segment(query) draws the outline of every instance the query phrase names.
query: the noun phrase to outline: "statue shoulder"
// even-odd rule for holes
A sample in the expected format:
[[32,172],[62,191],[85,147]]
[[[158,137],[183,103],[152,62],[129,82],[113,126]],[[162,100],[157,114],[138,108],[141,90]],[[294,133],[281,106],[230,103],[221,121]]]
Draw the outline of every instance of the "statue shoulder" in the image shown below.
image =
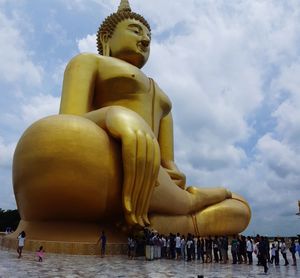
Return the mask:
[[111,59],[113,58],[109,57],[108,57],[93,53],[81,53],[77,55],[70,60],[67,66],[67,70],[69,68],[78,67],[79,65],[84,68],[92,68],[96,69],[100,67],[98,66],[104,67],[108,65],[110,63],[112,63]]
[[75,56],[69,61],[68,66],[76,65],[81,64],[81,65],[88,64],[86,65],[93,64],[98,64],[104,61],[107,57],[97,54],[93,53],[81,53]]

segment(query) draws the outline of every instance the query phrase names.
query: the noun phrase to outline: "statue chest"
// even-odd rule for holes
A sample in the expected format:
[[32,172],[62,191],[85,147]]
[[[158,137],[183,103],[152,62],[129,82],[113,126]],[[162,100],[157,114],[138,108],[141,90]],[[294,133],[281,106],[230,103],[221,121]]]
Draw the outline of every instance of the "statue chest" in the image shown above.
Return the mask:
[[96,96],[106,100],[118,98],[131,98],[135,95],[142,94],[148,94],[150,87],[150,83],[148,77],[138,68],[120,60],[114,58],[113,63],[106,65],[104,65],[104,69],[99,68],[99,72],[98,77],[96,82],[96,86],[95,90]]
[[94,109],[114,105],[119,105],[131,109],[140,115],[152,128],[155,132],[159,124],[159,122],[162,117],[170,111],[171,105],[169,99],[153,81],[143,74],[141,70],[127,63],[121,62],[116,64],[112,67],[111,65],[103,71],[101,68],[101,75],[99,74],[97,78],[93,102]]

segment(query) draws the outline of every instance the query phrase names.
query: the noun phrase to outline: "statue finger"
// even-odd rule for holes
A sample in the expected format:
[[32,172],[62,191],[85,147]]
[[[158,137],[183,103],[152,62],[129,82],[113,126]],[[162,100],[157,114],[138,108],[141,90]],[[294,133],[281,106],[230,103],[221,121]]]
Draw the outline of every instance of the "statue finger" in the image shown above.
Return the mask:
[[138,224],[137,220],[135,216],[135,214],[131,213],[129,213],[125,211],[124,214],[126,222],[129,226],[136,226]]
[[144,224],[141,217],[138,212],[138,208],[140,205],[140,197],[142,194],[143,189],[144,191],[144,183],[145,173],[147,170],[146,160],[147,158],[147,153],[146,155],[147,150],[146,135],[142,132],[138,130],[137,132],[136,130],[137,145],[136,162],[136,172],[135,170],[136,175],[135,179],[134,186],[132,193],[132,213],[134,213],[138,222],[140,226],[144,227]]
[[150,222],[148,218],[148,212],[150,205],[151,198],[154,190],[154,188],[157,183],[157,179],[161,161],[159,145],[156,139],[154,138],[153,140],[152,138],[154,150],[153,156],[154,154],[153,161],[153,166],[150,180],[151,180],[150,184],[148,188],[148,192],[146,196],[145,203],[143,211],[143,217],[144,221],[150,224]]
[[136,135],[134,132],[131,134],[127,134],[126,138],[122,138],[122,155],[124,163],[123,164],[124,171],[123,190],[123,204],[124,208],[127,213],[132,213],[132,193],[134,189],[135,180],[136,174],[136,163],[137,149],[136,144],[137,146],[137,140]]
[[148,217],[144,217],[147,216],[147,212],[148,211],[145,211],[147,199],[149,194],[150,194],[151,185],[153,178],[152,176],[154,159],[154,146],[153,141],[150,135],[146,135],[147,146],[147,150],[146,161],[147,169],[145,173],[143,188],[142,192],[141,190],[141,195],[139,199],[138,214],[141,218],[144,223],[148,225],[150,224]]

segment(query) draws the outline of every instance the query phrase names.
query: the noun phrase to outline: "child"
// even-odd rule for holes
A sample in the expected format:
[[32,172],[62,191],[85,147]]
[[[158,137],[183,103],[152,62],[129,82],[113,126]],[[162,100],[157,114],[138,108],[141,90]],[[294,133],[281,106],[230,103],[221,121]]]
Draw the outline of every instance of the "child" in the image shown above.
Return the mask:
[[44,253],[43,246],[42,247],[41,245],[37,251],[36,255],[37,255],[39,263],[40,262],[44,261],[43,260]]
[[23,246],[24,248],[25,240],[26,236],[25,231],[22,231],[18,236],[18,246],[17,251],[19,256],[17,257],[20,258],[21,258],[22,254]]
[[274,243],[272,243],[271,252],[271,263],[272,265],[274,260],[275,261],[276,248]]

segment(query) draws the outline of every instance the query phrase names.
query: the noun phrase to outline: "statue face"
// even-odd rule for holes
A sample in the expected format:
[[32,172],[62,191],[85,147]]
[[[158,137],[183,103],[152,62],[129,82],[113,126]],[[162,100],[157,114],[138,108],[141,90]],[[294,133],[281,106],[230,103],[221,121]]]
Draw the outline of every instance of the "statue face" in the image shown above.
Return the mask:
[[115,30],[112,36],[109,40],[109,44],[110,48],[111,56],[121,59],[136,66],[140,68],[147,62],[149,56],[150,50],[150,33],[146,26],[143,25],[140,21],[133,19],[127,19],[122,21],[117,25]]

